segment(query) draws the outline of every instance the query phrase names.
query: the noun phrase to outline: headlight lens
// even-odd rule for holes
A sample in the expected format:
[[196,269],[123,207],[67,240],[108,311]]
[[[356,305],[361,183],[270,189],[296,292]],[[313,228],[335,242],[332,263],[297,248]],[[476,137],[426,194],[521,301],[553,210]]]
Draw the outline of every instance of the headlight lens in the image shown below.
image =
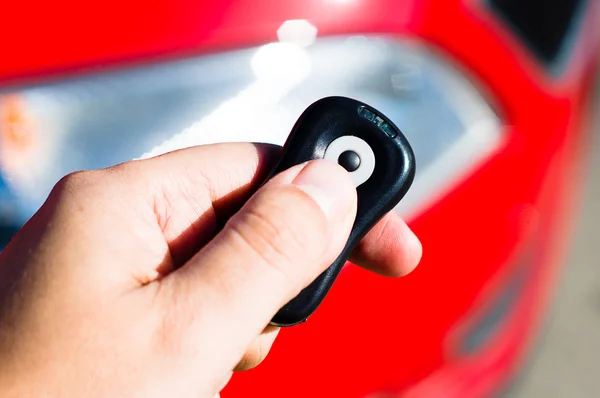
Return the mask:
[[393,120],[403,131],[413,146],[417,161],[417,173],[414,185],[399,207],[404,216],[414,215],[444,192],[481,159],[498,146],[501,136],[499,119],[475,87],[445,59],[419,43],[386,37],[351,36],[323,38],[302,45],[286,42],[273,43],[258,47],[71,79],[0,93],[0,166],[17,210],[16,216],[21,223],[40,206],[52,187],[63,175],[76,170],[104,167],[134,158],[145,157],[188,146],[216,142],[249,141],[283,144],[296,119],[309,104],[322,97],[333,95],[349,96],[373,105]]

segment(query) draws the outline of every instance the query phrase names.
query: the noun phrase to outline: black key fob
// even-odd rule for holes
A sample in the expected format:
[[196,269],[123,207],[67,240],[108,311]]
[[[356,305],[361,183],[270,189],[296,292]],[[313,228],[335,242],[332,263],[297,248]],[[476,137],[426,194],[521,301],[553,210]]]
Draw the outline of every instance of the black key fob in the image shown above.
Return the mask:
[[312,283],[280,310],[272,320],[271,324],[279,326],[291,326],[305,321],[318,307],[331,287],[354,247],[364,236],[384,215],[395,207],[409,189],[415,174],[415,161],[412,149],[400,130],[387,118],[375,109],[361,102],[346,97],[328,97],[317,101],[307,108],[295,124],[284,146],[281,159],[271,174],[271,177],[293,166],[310,160],[325,159],[337,162],[349,172],[357,190],[357,214],[348,240],[343,250],[335,262]]

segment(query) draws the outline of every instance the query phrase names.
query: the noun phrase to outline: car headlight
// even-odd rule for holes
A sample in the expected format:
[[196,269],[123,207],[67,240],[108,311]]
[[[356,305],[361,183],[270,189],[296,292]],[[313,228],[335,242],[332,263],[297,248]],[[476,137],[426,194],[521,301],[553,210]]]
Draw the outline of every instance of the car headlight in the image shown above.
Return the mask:
[[[500,121],[477,89],[443,57],[417,41],[381,36],[351,36],[310,39],[287,38],[282,28],[279,42],[258,47],[85,76],[0,92],[0,166],[9,191],[16,200],[20,222],[31,216],[44,200],[54,184],[64,175],[75,170],[99,168],[135,158],[150,156],[188,146],[217,142],[250,141],[283,144],[296,119],[309,104],[322,97],[336,95],[352,97],[370,104],[391,118],[403,131],[413,146],[418,164],[415,182],[398,209],[405,216],[414,215],[442,194],[480,160],[497,147],[501,138]],[[288,21],[288,24],[308,26],[306,21]]]

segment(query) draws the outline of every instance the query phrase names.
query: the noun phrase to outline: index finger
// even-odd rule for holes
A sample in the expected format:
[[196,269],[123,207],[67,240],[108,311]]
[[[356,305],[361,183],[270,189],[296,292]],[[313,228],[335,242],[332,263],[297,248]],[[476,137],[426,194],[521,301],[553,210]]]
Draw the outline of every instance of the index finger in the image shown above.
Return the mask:
[[362,267],[383,276],[396,277],[403,276],[411,272],[418,264],[422,255],[422,247],[420,241],[400,216],[393,211],[386,214],[366,235],[354,249],[349,260]]
[[[161,195],[168,198],[167,203],[173,206],[158,207],[162,212],[159,217],[169,221],[163,231],[171,253],[178,264],[185,262],[217,233],[217,218],[221,224],[241,207],[241,206],[263,182],[271,167],[275,164],[281,149],[275,146],[263,144],[230,143],[201,146],[173,152],[150,160],[146,167],[152,167],[152,180],[161,186]],[[421,244],[406,224],[396,213],[390,212],[380,220],[362,240],[353,251],[350,260],[357,265],[381,275],[395,277],[405,275],[414,269],[421,257]],[[205,210],[212,207],[214,211],[210,217],[199,217]],[[211,194],[201,200],[198,191],[206,190]]]

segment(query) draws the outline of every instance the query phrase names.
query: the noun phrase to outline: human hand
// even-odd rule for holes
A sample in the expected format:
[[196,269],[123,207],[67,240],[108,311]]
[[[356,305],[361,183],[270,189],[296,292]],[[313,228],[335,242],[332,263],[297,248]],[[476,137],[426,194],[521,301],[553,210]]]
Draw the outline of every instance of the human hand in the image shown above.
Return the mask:
[[[267,145],[220,144],[177,151],[152,159],[130,162],[103,170],[74,173],[58,183],[43,206],[21,230],[0,255],[0,390],[3,396],[34,397],[47,396],[214,397],[227,382],[233,369],[249,369],[262,361],[277,334],[277,328],[265,327],[276,312],[313,280],[335,259],[346,241],[355,216],[356,192],[344,169],[330,162],[317,161],[291,168],[272,179],[253,195],[279,154],[279,148]],[[351,261],[383,275],[398,276],[411,272],[421,258],[420,242],[394,213],[390,213],[371,230],[353,253]]]

